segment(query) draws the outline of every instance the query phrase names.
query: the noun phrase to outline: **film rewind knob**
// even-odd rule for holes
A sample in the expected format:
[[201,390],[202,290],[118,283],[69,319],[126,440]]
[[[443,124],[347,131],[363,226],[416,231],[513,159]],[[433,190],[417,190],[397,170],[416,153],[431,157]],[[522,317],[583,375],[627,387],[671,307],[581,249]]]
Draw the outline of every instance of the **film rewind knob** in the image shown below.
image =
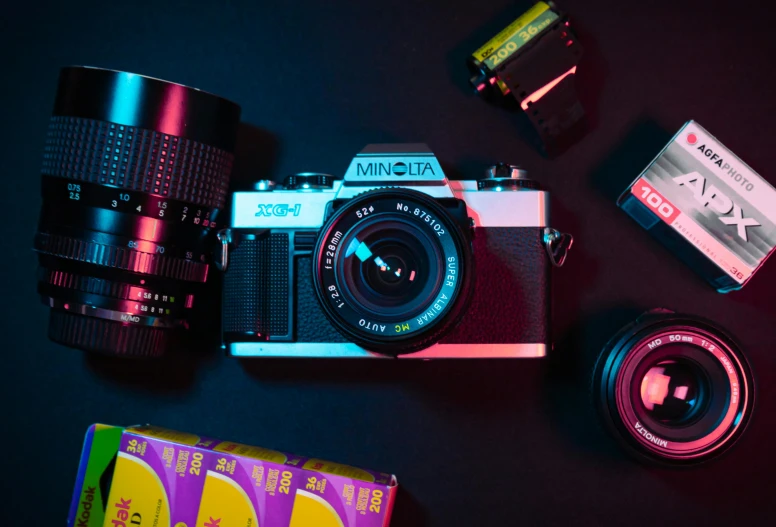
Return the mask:
[[323,190],[332,188],[335,179],[332,175],[320,173],[305,172],[287,176],[284,181],[284,190]]
[[485,178],[478,180],[478,190],[491,191],[505,191],[534,190],[539,188],[538,184],[529,178],[527,171],[516,165],[501,163],[490,166],[486,171]]

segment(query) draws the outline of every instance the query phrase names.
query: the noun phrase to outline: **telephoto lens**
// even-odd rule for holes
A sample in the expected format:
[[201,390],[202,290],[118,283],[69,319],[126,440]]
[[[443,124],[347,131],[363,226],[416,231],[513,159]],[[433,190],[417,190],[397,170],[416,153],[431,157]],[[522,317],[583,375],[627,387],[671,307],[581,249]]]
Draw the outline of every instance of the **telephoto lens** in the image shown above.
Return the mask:
[[593,397],[607,426],[631,453],[642,460],[657,464],[677,466],[695,465],[715,457],[727,450],[736,442],[748,425],[754,404],[754,382],[750,367],[738,344],[726,332],[710,321],[661,309],[648,312],[615,336],[604,349],[598,358],[592,381]]
[[112,355],[144,357],[161,356],[181,328],[188,328],[196,294],[208,277],[210,232],[219,225],[218,211],[225,205],[241,107],[220,97],[193,88],[131,73],[87,67],[62,68],[53,113],[49,124],[42,169],[42,207],[34,247],[39,255],[38,293],[51,308],[48,338],[64,345]]

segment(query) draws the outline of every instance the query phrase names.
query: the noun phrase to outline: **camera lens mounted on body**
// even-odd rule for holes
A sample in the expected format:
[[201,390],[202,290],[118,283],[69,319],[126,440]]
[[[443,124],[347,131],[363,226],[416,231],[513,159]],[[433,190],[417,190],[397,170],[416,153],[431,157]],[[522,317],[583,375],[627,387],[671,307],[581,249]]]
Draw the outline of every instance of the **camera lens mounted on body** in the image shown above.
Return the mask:
[[459,320],[471,292],[473,269],[470,239],[464,229],[465,207],[462,203],[463,218],[456,218],[434,199],[414,190],[385,188],[366,192],[350,200],[336,211],[321,230],[313,257],[315,289],[324,312],[337,329],[352,341],[367,349],[392,354],[406,353],[427,347],[440,338]]
[[748,424],[754,403],[754,381],[746,358],[733,339],[712,322],[663,310],[648,312],[613,338],[601,353],[594,371],[592,385],[594,401],[607,425],[632,453],[643,459],[663,464],[682,465],[696,464],[717,456],[736,442]]

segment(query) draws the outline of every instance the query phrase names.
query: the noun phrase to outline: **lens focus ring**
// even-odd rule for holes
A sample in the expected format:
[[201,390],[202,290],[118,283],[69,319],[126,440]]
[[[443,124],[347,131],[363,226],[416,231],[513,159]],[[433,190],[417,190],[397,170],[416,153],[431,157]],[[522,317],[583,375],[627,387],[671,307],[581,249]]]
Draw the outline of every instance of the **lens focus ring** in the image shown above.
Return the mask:
[[45,149],[42,173],[49,175],[136,190],[214,208],[223,208],[227,192],[228,180],[233,161],[233,155],[221,149],[192,140],[154,131],[102,121],[75,117],[53,116],[50,122]]
[[205,282],[209,265],[179,258],[175,258],[140,252],[134,249],[101,244],[69,237],[45,233],[37,233],[35,240],[35,249],[40,252],[58,257],[139,273],[181,280],[197,282]]

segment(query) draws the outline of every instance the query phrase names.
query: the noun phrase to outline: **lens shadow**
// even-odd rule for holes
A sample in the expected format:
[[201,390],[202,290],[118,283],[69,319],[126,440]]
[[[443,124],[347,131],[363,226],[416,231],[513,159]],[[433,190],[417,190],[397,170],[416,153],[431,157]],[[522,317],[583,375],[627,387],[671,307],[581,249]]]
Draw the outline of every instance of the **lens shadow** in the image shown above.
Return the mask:
[[615,440],[603,426],[595,408],[591,388],[592,375],[598,355],[607,343],[620,329],[637,319],[646,310],[630,305],[619,305],[603,311],[593,316],[580,320],[560,337],[547,363],[547,374],[544,379],[546,399],[545,409],[550,417],[549,421],[559,428],[559,436],[570,442],[572,447],[600,458],[621,459],[625,457]]
[[209,362],[215,359],[212,349],[190,344],[195,338],[188,336],[158,359],[131,359],[84,352],[84,363],[91,372],[117,385],[130,387],[152,393],[163,395],[190,392],[197,379],[198,373]]

